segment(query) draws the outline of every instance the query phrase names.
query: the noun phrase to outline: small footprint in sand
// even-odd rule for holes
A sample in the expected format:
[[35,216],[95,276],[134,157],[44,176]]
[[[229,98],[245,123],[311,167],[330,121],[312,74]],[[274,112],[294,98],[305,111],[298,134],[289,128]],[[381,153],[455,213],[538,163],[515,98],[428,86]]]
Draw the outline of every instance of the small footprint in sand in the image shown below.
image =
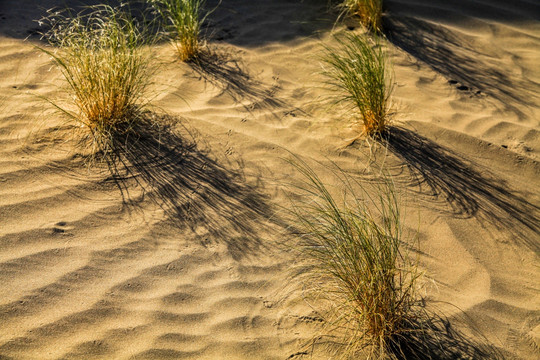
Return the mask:
[[302,351],[304,352],[299,352],[292,354],[291,355],[287,357],[287,360],[297,359],[301,357],[307,356],[308,354],[308,352]]
[[457,90],[465,92],[465,91],[473,93],[477,95],[481,95],[483,93],[479,90],[478,90],[474,92],[472,88],[468,86],[461,84],[456,80],[449,80],[448,83],[452,85],[455,85]]
[[299,318],[301,321],[310,322],[323,322],[323,319],[318,317],[310,316],[303,316]]
[[53,226],[52,230],[53,234],[60,234],[67,235],[67,232],[72,229],[72,227],[68,227],[67,224],[68,223],[64,221],[60,221]]
[[295,112],[292,110],[290,111],[286,111],[282,114],[284,114],[284,116],[288,116],[295,117],[297,116]]

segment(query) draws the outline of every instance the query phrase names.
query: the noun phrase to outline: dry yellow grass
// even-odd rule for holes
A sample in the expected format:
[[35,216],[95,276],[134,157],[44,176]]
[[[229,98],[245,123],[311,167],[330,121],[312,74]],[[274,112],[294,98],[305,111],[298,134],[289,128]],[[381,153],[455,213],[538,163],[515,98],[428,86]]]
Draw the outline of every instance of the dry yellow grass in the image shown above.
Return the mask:
[[109,6],[105,5],[90,8],[90,12],[71,17],[69,12],[61,13],[55,12],[43,21],[50,23],[51,29],[43,35],[53,47],[41,49],[50,55],[60,70],[68,85],[67,90],[71,103],[58,102],[48,99],[55,107],[88,129],[95,150],[106,152],[110,150],[111,137],[121,124],[126,124],[137,120],[146,104],[145,95],[150,82],[150,57],[141,49],[146,38],[129,14]]
[[375,32],[382,32],[382,0],[344,0],[341,5],[349,14],[353,14],[359,16],[361,23],[368,28]]

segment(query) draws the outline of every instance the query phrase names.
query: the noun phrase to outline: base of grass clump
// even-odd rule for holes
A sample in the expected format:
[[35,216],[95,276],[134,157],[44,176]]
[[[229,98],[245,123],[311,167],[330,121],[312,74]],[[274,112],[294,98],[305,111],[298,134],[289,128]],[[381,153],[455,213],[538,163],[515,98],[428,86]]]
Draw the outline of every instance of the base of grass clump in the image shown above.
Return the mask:
[[350,111],[357,112],[363,124],[362,135],[378,137],[387,132],[390,122],[390,98],[392,90],[391,76],[388,66],[388,61],[386,53],[380,40],[378,39],[373,40],[366,36],[348,33],[336,37],[338,45],[334,47],[326,47],[326,53],[322,59],[324,65],[323,74],[328,79],[327,84],[334,93],[335,102],[345,104]]
[[[292,162],[306,180],[300,190],[307,196],[305,201],[294,204],[295,222],[302,235],[299,245],[299,257],[303,259],[302,274],[324,319],[323,337],[336,358],[348,359],[363,356],[370,358],[392,358],[394,353],[401,348],[402,340],[412,332],[412,325],[419,318],[420,302],[416,292],[419,273],[416,263],[409,256],[403,237],[400,209],[395,190],[390,179],[384,179],[371,195],[360,185],[342,173],[338,173],[341,197],[336,197],[305,162]],[[354,190],[359,187],[362,195]]]
[[344,0],[341,6],[347,13],[352,15],[356,15],[360,18],[360,22],[369,29],[377,33],[382,32],[382,12],[383,8],[382,4],[382,0]]
[[128,13],[106,5],[89,8],[79,15],[72,16],[69,11],[52,13],[49,17],[42,20],[50,26],[50,30],[43,35],[52,47],[40,49],[52,57],[67,83],[66,94],[69,100],[61,101],[46,99],[64,114],[87,129],[93,146],[97,152],[106,152],[110,145],[112,134],[128,124],[137,120],[147,102],[145,98],[151,75],[150,56],[141,48],[147,40],[144,33]]
[[183,41],[185,42],[179,41],[178,43],[174,43],[178,56],[181,61],[186,62],[191,60],[197,58],[200,53],[200,49],[201,47],[198,40],[190,42]]

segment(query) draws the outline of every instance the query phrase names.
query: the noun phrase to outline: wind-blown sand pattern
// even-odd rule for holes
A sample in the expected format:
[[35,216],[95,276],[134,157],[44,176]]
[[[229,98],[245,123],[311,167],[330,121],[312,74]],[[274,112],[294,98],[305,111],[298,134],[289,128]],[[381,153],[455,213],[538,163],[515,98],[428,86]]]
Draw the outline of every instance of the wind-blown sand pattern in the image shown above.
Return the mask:
[[108,167],[88,168],[74,149],[73,127],[38,97],[62,97],[60,76],[49,58],[33,46],[40,44],[35,21],[45,14],[42,9],[62,5],[64,1],[3,0],[0,9],[0,359],[327,359],[320,347],[306,347],[320,322],[315,312],[292,289],[288,271],[295,261],[284,244],[293,239],[283,213],[290,203],[284,187],[300,177],[283,159],[293,154],[325,163],[334,162],[345,170],[371,177],[366,164],[383,160],[403,192],[408,228],[419,235],[420,264],[430,280],[425,295],[468,340],[455,342],[456,352],[467,356],[467,341],[494,346],[504,357],[522,359],[540,358],[540,40],[540,6],[537,1],[437,0],[387,0],[385,22],[395,76],[395,127],[386,150],[371,148],[363,140],[342,148],[358,131],[350,115],[323,102],[329,95],[321,85],[320,66],[321,42],[332,43],[331,33],[347,26],[334,23],[336,15],[327,13],[327,0],[224,0],[209,19],[210,55],[203,58],[201,66],[178,63],[172,46],[161,44],[152,49],[161,66],[156,78],[156,113],[167,113],[175,127],[158,139],[147,129],[129,161],[130,174],[120,168],[112,177]]

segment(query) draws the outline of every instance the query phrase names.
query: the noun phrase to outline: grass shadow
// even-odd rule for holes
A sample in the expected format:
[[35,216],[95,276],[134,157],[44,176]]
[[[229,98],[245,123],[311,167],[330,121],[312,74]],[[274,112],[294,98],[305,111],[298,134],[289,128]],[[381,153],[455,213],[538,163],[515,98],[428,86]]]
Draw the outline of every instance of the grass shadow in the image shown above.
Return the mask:
[[500,229],[507,230],[520,239],[516,241],[522,243],[535,252],[540,253],[540,244],[535,239],[540,231],[540,225],[538,218],[540,207],[530,203],[525,198],[507,187],[503,181],[491,175],[487,169],[478,170],[449,149],[442,146],[419,134],[403,128],[393,127],[386,142],[387,148],[406,164],[414,176],[413,185],[418,187],[420,193],[425,194],[427,188],[430,196],[442,196],[450,206],[453,213],[465,217],[476,217],[482,222],[488,222],[495,225]]
[[278,99],[274,96],[280,87],[277,83],[270,86],[268,86],[257,80],[252,78],[242,64],[241,60],[224,51],[218,51],[210,49],[201,52],[198,57],[193,59],[188,63],[197,75],[229,95],[238,103],[245,101],[250,102],[246,106],[248,110],[280,108],[286,105],[284,101]]
[[[107,1],[99,0],[27,0],[23,1],[15,0],[2,0],[0,3],[0,34],[13,38],[22,39],[30,39],[34,41],[39,41],[42,33],[48,30],[47,25],[38,21],[49,15],[48,10],[53,9],[59,11],[63,11],[69,9],[72,14],[84,14],[91,6],[98,6],[109,5],[115,8],[125,2],[121,0],[109,0]],[[140,13],[144,7],[141,1],[130,1],[129,5],[136,14],[137,10]]]
[[208,38],[214,41],[227,43],[238,46],[252,48],[275,43],[282,43],[314,36],[321,32],[330,30],[334,27],[335,16],[328,13],[329,0],[283,0],[261,1],[231,0],[224,1],[218,0],[207,0],[206,5],[208,9],[216,9],[209,18],[208,29],[207,27]]
[[409,359],[414,360],[442,360],[465,359],[491,360],[504,359],[504,357],[498,349],[488,343],[487,339],[481,334],[473,329],[472,326],[465,324],[477,339],[482,339],[482,342],[473,340],[473,337],[467,335],[452,325],[450,320],[446,317],[436,314],[430,314],[424,309],[425,304],[423,304],[418,318],[412,319],[407,325],[407,329],[395,339],[392,348],[388,349],[390,354],[396,359],[403,360]]
[[[217,9],[209,18],[209,23],[203,30],[215,40],[241,46],[254,47],[282,41],[291,41],[313,35],[321,31],[331,30],[333,23],[332,17],[326,14],[328,0],[274,0],[263,4],[259,1],[231,0],[224,1],[216,0],[206,0],[206,10]],[[141,9],[146,7],[143,0],[106,0],[1,0],[0,5],[0,34],[11,38],[24,39],[30,35],[34,41],[39,39],[38,33],[44,30],[35,22],[47,15],[46,9],[56,8],[62,9],[68,6],[76,13],[90,5],[106,4],[115,6],[123,3],[134,9]],[[260,28],[266,29],[261,33]]]
[[193,135],[184,127],[181,132],[176,130],[178,119],[148,113],[148,118],[116,133],[113,139],[114,151],[107,159],[111,180],[115,181],[123,196],[125,206],[136,206],[129,195],[130,180],[135,178],[137,184],[143,188],[145,195],[160,206],[165,213],[169,222],[180,228],[188,228],[195,231],[202,226],[212,238],[225,242],[232,256],[238,258],[256,254],[263,244],[258,236],[275,217],[264,196],[247,184],[241,170],[231,170],[210,156],[209,151],[198,146]]
[[[429,315],[425,313],[418,318],[412,319],[402,333],[397,336],[391,341],[391,345],[385,350],[386,358],[396,360],[447,360],[464,359],[487,360],[501,360],[506,359],[499,349],[490,344],[482,335],[475,331],[476,336],[485,340],[482,342],[476,341],[452,325],[449,319],[440,315]],[[344,345],[336,343],[331,339],[322,340],[318,337],[317,342],[328,346],[335,351],[341,348]],[[309,346],[313,349],[313,343]]]
[[[353,358],[370,358],[370,353],[373,358],[381,358],[395,360],[447,360],[464,359],[487,360],[502,360],[506,359],[505,351],[491,344],[488,340],[465,315],[456,317],[452,320],[445,316],[435,311],[428,310],[426,302],[423,298],[415,306],[414,312],[404,325],[401,332],[393,335],[379,357],[366,347],[356,353],[348,353],[343,351],[348,344],[344,343],[341,338],[330,333],[317,335],[303,346],[301,353],[305,355],[313,354],[320,346],[337,358],[344,359]],[[317,311],[313,317],[313,321],[321,321],[320,325],[324,327],[324,320]]]
[[487,56],[462,39],[458,37],[444,27],[435,23],[412,17],[393,15],[384,17],[384,27],[388,40],[395,45],[429,66],[435,71],[446,77],[452,84],[461,84],[458,89],[477,94],[483,93],[498,101],[499,106],[514,113],[524,119],[523,106],[535,107],[539,100],[533,89],[538,88],[537,84],[521,76],[511,76],[512,70],[504,71],[499,64],[492,65],[483,60]]

